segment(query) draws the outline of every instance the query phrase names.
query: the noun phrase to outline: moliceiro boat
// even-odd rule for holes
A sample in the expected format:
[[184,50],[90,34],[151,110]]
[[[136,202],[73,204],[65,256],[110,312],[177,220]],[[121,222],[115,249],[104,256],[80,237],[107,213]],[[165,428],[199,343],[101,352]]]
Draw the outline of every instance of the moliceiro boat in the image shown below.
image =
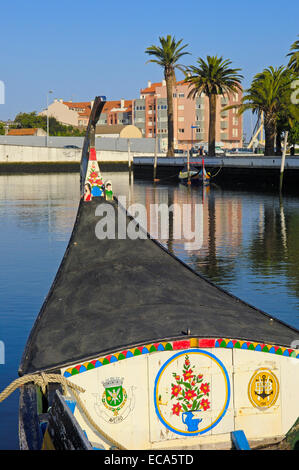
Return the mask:
[[104,98],[96,97],[83,146],[81,168],[81,198],[75,223],[68,246],[52,286],[31,331],[19,369],[20,402],[19,411],[20,449],[27,449],[182,450],[200,449],[299,448],[298,422],[299,410],[299,350],[295,348],[299,335],[298,331],[222,290],[195,272],[149,236],[132,239],[105,238],[98,240],[94,229],[101,219],[99,208],[106,206],[106,223],[112,215],[117,226],[117,215],[121,210],[127,224],[135,222],[112,193],[112,182],[103,181],[97,161],[95,147],[95,126],[105,102]]
[[209,185],[211,181],[211,175],[205,169],[204,165],[204,161],[202,158],[201,167],[202,168],[199,168],[192,166],[187,162],[187,164],[179,173],[178,178],[181,183],[186,184],[192,184]]

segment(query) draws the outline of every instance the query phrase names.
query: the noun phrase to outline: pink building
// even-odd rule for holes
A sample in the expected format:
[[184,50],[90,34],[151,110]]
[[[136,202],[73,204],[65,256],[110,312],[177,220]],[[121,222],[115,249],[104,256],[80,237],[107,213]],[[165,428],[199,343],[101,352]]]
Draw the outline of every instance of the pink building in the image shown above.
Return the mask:
[[[206,146],[208,141],[209,107],[208,97],[203,94],[194,99],[188,98],[190,89],[188,85],[182,81],[176,83],[173,89],[174,117],[174,130],[175,148],[187,150],[195,144],[201,144]],[[166,150],[167,146],[167,99],[166,84],[164,80],[159,83],[154,83],[148,82],[148,86],[140,91],[140,98],[134,100],[133,119],[133,123],[141,129],[144,137],[154,137],[158,136],[161,150]],[[221,96],[217,97],[216,136],[216,145],[227,148],[237,148],[242,147],[242,117],[238,117],[235,110],[221,111],[227,105],[239,103],[242,97],[242,91],[227,96]]]

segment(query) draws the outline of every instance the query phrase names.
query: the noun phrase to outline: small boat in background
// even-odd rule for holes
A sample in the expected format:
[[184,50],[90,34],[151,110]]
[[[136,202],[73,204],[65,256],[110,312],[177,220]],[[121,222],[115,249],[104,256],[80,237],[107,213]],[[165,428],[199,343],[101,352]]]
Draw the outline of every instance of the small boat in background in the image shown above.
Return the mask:
[[200,170],[200,168],[190,167],[191,168],[184,167],[179,173],[178,177],[181,183],[188,184],[188,180],[192,184],[201,184],[205,185],[210,184],[210,177],[211,179],[209,172],[208,174],[203,166]]

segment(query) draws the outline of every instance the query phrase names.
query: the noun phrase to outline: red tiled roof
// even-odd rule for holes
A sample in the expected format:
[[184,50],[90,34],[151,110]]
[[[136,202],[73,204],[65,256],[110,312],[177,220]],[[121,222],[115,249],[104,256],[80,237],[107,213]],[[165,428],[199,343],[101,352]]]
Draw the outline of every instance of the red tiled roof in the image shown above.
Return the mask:
[[19,129],[12,129],[9,131],[8,131],[7,135],[13,135],[17,136],[28,135],[35,135],[38,129],[36,128],[32,128],[24,129],[26,128],[23,128]]
[[78,108],[86,108],[91,107],[91,103],[89,102],[67,102],[63,101],[63,105],[64,104],[69,107]]
[[[105,104],[102,112],[105,113],[109,112],[113,109],[115,108],[117,113],[117,108],[121,109],[121,100],[115,100],[113,101],[107,101]],[[124,108],[126,108],[126,112],[131,111],[132,109],[132,100],[124,100]]]
[[150,87],[146,87],[146,88],[141,90],[141,93],[154,93],[157,87],[158,87],[162,86],[162,82],[155,82],[157,83],[152,83]]
[[[78,111],[79,116],[82,117],[89,117],[91,112],[91,103],[89,102],[70,102],[64,101],[63,104],[64,104],[70,108],[84,110],[82,111]],[[106,113],[111,111],[111,109],[116,108],[116,112],[117,112],[117,108],[121,109],[121,100],[113,100],[111,101],[107,101],[105,104],[102,112]],[[124,100],[124,108],[126,108],[126,112],[128,112],[132,111],[132,100]]]
[[[144,94],[149,93],[153,93],[155,92],[157,87],[161,87],[162,86],[162,82],[155,82],[157,83],[152,83],[150,87],[146,87],[145,89],[141,89],[141,93]],[[183,81],[185,80],[182,80],[177,82],[176,81],[176,85],[186,85],[188,84]]]
[[89,117],[91,113],[91,103],[89,102],[64,102],[62,103],[69,107],[67,108],[73,109],[76,111],[77,109],[81,111],[77,111],[80,116],[84,116]]

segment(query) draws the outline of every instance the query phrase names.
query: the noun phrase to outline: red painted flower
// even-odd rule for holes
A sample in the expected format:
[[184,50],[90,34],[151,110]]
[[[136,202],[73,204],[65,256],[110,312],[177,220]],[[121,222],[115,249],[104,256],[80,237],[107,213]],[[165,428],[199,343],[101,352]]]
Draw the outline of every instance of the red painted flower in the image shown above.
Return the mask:
[[186,366],[190,365],[190,363],[189,359],[185,359],[185,364]]
[[98,173],[94,171],[90,173],[90,177],[93,178],[97,178],[98,177]]
[[181,387],[178,385],[174,385],[172,388],[172,395],[176,396],[177,397],[181,391]]
[[187,390],[185,393],[185,399],[190,400],[196,397],[197,395],[195,391],[193,390]]
[[183,374],[185,382],[186,380],[190,380],[193,376],[192,372],[193,373],[194,372],[190,369]]
[[201,383],[200,389],[205,395],[209,393],[210,392],[209,385],[208,383],[203,383],[202,385]]
[[202,376],[204,375],[200,374],[197,376],[199,381],[200,380],[204,377]]
[[180,412],[182,408],[182,406],[178,403],[176,404],[174,404],[172,410],[173,414],[179,416]]
[[180,376],[178,375],[176,376],[175,377],[176,381],[179,381],[180,380]]
[[202,399],[200,403],[200,404],[204,411],[205,411],[210,408],[210,401],[209,403],[208,399]]

